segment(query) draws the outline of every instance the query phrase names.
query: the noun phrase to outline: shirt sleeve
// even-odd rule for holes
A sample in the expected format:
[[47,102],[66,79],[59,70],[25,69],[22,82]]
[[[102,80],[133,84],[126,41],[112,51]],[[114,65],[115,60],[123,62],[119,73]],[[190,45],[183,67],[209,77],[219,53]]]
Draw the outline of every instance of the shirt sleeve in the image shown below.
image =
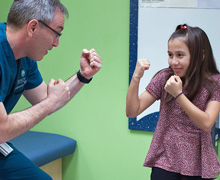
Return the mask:
[[216,74],[218,75],[214,75],[213,77],[215,81],[214,86],[212,93],[212,97],[210,98],[209,102],[212,101],[219,101],[220,103],[220,74]]
[[38,66],[36,61],[31,60],[29,61],[30,65],[30,71],[28,76],[26,85],[25,86],[25,90],[33,89],[34,88],[40,85],[43,81],[43,79],[38,69]]
[[153,77],[149,84],[147,85],[146,90],[151,94],[158,100],[161,99],[162,95],[164,91],[164,86],[167,78],[170,73],[170,70],[169,69],[165,69],[161,71]]
[[2,96],[3,96],[2,83],[1,84],[2,80],[1,69],[0,71],[0,102],[3,102]]

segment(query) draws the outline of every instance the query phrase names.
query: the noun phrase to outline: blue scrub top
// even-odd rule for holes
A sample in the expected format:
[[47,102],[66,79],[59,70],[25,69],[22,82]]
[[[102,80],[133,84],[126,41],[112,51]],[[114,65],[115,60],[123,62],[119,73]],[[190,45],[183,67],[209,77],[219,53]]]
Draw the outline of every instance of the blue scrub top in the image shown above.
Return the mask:
[[16,104],[21,96],[24,90],[26,90],[34,88],[40,85],[43,81],[43,80],[40,73],[38,69],[37,62],[30,59],[31,58],[25,57],[20,59],[16,61],[14,57],[14,55],[6,37],[6,24],[4,23],[0,23],[0,102],[4,102],[3,103],[8,114],[9,114]]

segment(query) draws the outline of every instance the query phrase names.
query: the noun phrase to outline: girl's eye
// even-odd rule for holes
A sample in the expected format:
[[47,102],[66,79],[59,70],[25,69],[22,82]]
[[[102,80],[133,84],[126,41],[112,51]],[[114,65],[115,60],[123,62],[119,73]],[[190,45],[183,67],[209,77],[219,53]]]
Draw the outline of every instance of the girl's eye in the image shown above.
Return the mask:
[[168,56],[170,57],[174,56],[172,54],[168,53]]
[[178,56],[181,57],[184,55],[180,53],[179,52]]

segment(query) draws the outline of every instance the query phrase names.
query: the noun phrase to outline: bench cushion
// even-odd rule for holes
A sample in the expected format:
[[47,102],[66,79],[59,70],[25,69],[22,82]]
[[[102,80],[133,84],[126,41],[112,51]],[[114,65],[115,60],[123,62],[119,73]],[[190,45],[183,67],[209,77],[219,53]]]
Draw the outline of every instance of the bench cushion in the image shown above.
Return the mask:
[[10,141],[14,146],[26,156],[39,167],[44,165],[50,162],[63,157],[67,155],[71,154],[75,151],[76,145],[76,141],[73,139],[61,135],[49,133],[32,131],[29,131]]

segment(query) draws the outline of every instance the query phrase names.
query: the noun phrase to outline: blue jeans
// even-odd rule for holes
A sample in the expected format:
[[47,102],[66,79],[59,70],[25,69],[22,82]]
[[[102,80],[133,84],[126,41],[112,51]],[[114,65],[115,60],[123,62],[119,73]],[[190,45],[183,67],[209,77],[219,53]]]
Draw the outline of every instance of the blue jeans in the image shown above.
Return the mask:
[[175,173],[164,170],[160,168],[154,167],[153,166],[151,176],[151,180],[214,180],[212,179],[204,179],[199,176],[184,176],[178,173]]
[[14,150],[7,156],[6,157],[0,153],[0,180],[52,180],[52,178],[38,167],[30,160],[15,148],[12,144],[8,143]]

